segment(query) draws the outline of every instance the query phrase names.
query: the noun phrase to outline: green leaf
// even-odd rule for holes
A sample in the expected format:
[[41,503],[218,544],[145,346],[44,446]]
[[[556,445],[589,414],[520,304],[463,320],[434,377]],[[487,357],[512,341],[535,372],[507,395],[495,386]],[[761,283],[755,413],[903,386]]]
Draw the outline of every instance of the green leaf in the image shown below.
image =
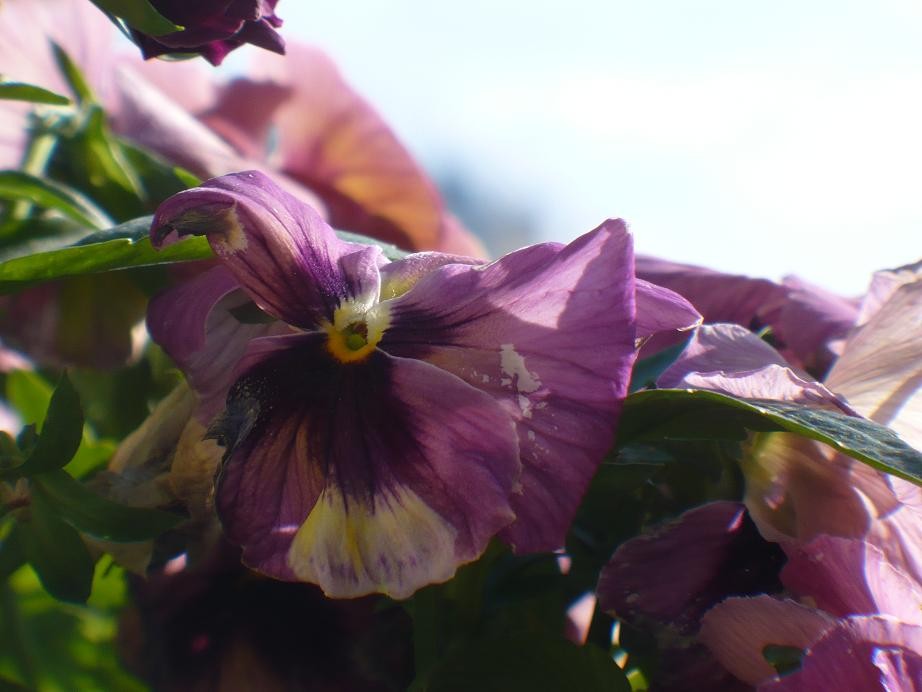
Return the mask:
[[181,26],[175,24],[164,17],[146,0],[91,0],[95,5],[105,12],[123,19],[133,28],[152,36],[158,36],[182,30]]
[[[0,294],[11,293],[36,283],[70,277],[138,267],[159,265],[212,258],[213,254],[205,238],[199,237],[185,239],[158,251],[153,248],[147,235],[150,220],[146,219],[136,219],[85,239],[76,245],[0,262]],[[140,239],[136,232],[142,226],[143,230]]]
[[10,526],[10,530],[0,543],[0,582],[3,582],[21,566],[26,562],[26,557],[21,544],[16,535],[16,531],[15,526]]
[[712,436],[744,435],[746,430],[765,431],[787,431],[824,443],[849,456],[882,471],[922,484],[922,453],[901,440],[892,430],[864,418],[849,416],[843,413],[785,402],[741,399],[712,391],[663,389],[638,392],[629,396],[619,424],[618,447],[634,442],[661,439],[701,439]]
[[540,632],[505,632],[500,635],[482,638],[450,649],[425,680],[418,679],[410,689],[414,692],[467,692],[474,689],[480,692],[533,692],[537,690],[578,690],[582,692],[630,692],[631,688],[623,672],[604,651],[592,645],[578,646],[561,638],[557,639]]
[[64,471],[55,471],[32,477],[34,495],[43,497],[63,518],[81,531],[101,539],[116,542],[137,542],[153,538],[183,522],[183,517],[163,511],[125,506],[98,495]]
[[[148,235],[152,217],[147,216],[133,219],[117,226],[91,233],[75,244],[31,255],[9,259],[0,263],[0,294],[10,293],[34,284],[69,277],[140,267],[209,259],[214,256],[204,236],[189,237],[158,250],[152,247]],[[392,246],[360,235],[338,231],[337,235],[344,240],[380,246],[393,260],[408,254]]]
[[805,652],[801,648],[793,646],[777,645],[766,645],[762,651],[763,657],[777,672],[781,676],[787,675],[796,671],[801,668],[803,656]]
[[656,380],[678,357],[686,347],[688,338],[679,343],[668,347],[646,358],[637,361],[633,369],[629,391],[634,392],[653,384]]
[[33,423],[40,427],[44,421],[54,389],[41,375],[33,371],[19,370],[8,373],[6,385],[6,398],[17,412],[25,423]]
[[119,615],[125,609],[127,588],[123,571],[113,565],[106,555],[97,561],[91,595],[86,606],[57,601],[44,590],[34,570],[28,568],[20,570],[10,579],[7,590],[8,598],[5,603],[0,602],[0,616],[4,625],[0,628],[0,669],[32,690],[55,692],[75,690],[116,690],[120,692],[144,692],[150,688],[126,672],[117,653],[117,640],[119,633]]
[[52,49],[57,66],[72,92],[76,98],[78,103],[94,102],[94,96],[90,87],[80,69],[61,46],[56,41],[51,41]]
[[60,183],[19,171],[0,171],[0,198],[17,201],[21,200],[33,203],[44,208],[51,209],[89,228],[100,229],[110,227],[112,223],[107,214],[81,193]]
[[46,590],[58,600],[85,603],[90,595],[94,571],[94,562],[78,532],[56,515],[55,510],[38,494],[33,494],[29,519],[18,523],[15,530],[23,552],[35,570]]
[[75,455],[83,438],[84,419],[79,397],[68,377],[65,373],[52,395],[47,414],[36,444],[24,463],[7,472],[19,476],[30,476],[61,468],[67,464]]
[[65,106],[70,104],[70,100],[64,96],[38,86],[25,83],[9,81],[4,81],[0,83],[0,99],[5,100],[12,100],[53,105],[60,105]]

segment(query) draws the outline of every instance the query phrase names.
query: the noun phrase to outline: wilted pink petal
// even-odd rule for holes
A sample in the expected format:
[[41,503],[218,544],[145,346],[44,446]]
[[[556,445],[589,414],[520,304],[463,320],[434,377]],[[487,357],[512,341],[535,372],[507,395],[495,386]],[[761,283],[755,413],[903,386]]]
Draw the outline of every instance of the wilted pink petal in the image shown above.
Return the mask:
[[[266,154],[281,171],[317,193],[327,207],[331,226],[370,235],[406,248],[459,250],[458,245],[446,246],[442,237],[456,244],[457,229],[445,228],[450,223],[436,188],[372,107],[350,88],[331,61],[322,52],[304,45],[290,45],[286,59],[260,54],[250,75],[252,82],[232,85],[217,106],[202,117],[217,131],[252,132],[252,100],[255,94],[264,94],[269,82],[291,90],[291,97],[279,106],[272,119],[278,133],[277,156],[266,150]],[[260,127],[255,131],[256,146],[267,146]]]
[[831,690],[842,692],[919,692],[922,688],[922,627],[902,623],[892,618],[877,617],[854,617],[841,620],[812,645],[803,659],[801,669],[784,677],[769,681],[759,687],[759,692],[809,692]]
[[776,671],[763,656],[765,646],[788,646],[804,649],[819,639],[822,634],[835,625],[835,619],[817,610],[808,608],[790,600],[780,600],[765,595],[751,598],[730,598],[711,609],[704,615],[698,639],[707,646],[724,667],[741,680],[754,685],[772,678]]
[[903,622],[922,625],[922,585],[887,561],[883,552],[867,541],[823,535],[806,544],[792,544],[785,547],[789,559],[782,572],[782,581],[788,589],[802,597],[809,597],[818,607],[831,614],[842,617],[855,614],[872,614],[883,613],[900,618]]
[[789,291],[779,317],[778,328],[784,342],[785,353],[794,355],[803,366],[820,375],[824,374],[841,351],[842,343],[854,325],[858,315],[858,300],[845,298],[795,277],[791,276],[784,279],[783,284]]
[[597,591],[602,609],[630,622],[642,622],[647,618],[673,626],[681,633],[693,633],[703,612],[730,595],[749,594],[779,588],[777,573],[783,557],[777,547],[769,546],[758,534],[741,503],[722,501],[709,503],[688,511],[675,520],[649,533],[638,536],[621,545],[601,572]]
[[826,381],[830,388],[845,396],[853,407],[863,415],[896,431],[904,440],[922,451],[922,274],[913,274],[913,280],[898,285],[862,327],[856,330],[848,340],[843,354],[833,367]]
[[735,397],[798,402],[833,408],[846,412],[852,412],[841,398],[822,385],[795,372],[777,351],[747,329],[733,324],[718,324],[699,327],[681,355],[658,379],[657,385],[662,388],[684,388],[720,391]]
[[856,308],[855,303],[791,276],[781,285],[767,280],[723,273],[696,266],[676,263],[649,257],[639,257],[637,261],[637,276],[674,290],[689,299],[702,314],[706,323],[734,323],[755,331],[769,326],[772,338],[785,358],[794,364],[821,373],[827,370],[835,354],[835,344],[847,334],[855,320]]

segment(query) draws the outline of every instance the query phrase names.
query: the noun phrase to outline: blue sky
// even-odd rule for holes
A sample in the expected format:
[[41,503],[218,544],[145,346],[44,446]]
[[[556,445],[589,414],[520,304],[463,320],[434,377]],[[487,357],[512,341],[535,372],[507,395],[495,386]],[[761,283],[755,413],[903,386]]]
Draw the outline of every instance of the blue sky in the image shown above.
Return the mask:
[[872,271],[918,260],[922,252],[922,4],[914,0],[755,2],[750,0],[541,2],[471,0],[452,4],[405,0],[322,3],[282,0],[278,7],[286,36],[306,39],[328,50],[355,86],[371,100],[428,169],[461,168],[494,197],[531,210],[542,238],[568,240],[613,215],[627,219],[639,251],[728,270],[777,278],[789,272],[845,293],[862,293]]

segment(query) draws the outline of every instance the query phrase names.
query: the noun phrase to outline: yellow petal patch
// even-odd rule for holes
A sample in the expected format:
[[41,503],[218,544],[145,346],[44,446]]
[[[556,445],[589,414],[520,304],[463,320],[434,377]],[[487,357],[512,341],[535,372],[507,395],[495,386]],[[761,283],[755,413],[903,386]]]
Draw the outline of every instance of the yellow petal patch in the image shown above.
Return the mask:
[[417,494],[405,487],[399,487],[374,496],[370,503],[345,497],[339,488],[328,486],[321,494],[315,506],[296,534],[288,554],[288,564],[299,579],[319,585],[327,596],[345,599],[379,592],[395,598],[406,598],[423,585],[447,581],[452,577],[460,563],[455,550],[456,529],[421,500]]

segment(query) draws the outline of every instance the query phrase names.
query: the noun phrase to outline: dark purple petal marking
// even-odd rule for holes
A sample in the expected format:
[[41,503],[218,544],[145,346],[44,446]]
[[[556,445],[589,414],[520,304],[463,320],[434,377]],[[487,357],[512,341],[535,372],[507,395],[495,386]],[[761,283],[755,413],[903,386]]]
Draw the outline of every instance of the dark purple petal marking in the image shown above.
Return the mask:
[[523,464],[522,493],[514,496],[512,503],[518,520],[501,535],[522,551],[554,549],[562,545],[567,529],[591,476],[610,446],[634,357],[634,306],[632,244],[623,222],[610,221],[566,246],[548,243],[525,248],[481,268],[451,264],[426,275],[405,294],[390,303],[391,323],[378,347],[393,355],[422,359],[452,373],[496,399],[515,420]]
[[378,297],[380,278],[377,268],[387,263],[379,247],[340,241],[332,230],[312,208],[285,192],[262,173],[250,171],[214,178],[200,187],[174,195],[160,206],[155,216],[151,233],[154,244],[160,244],[173,229],[181,235],[205,235],[218,256],[260,308],[295,327],[312,328],[332,319],[333,311],[345,300],[373,303]]
[[[514,518],[508,502],[520,472],[513,421],[491,397],[429,364],[389,356],[379,351],[360,363],[341,365],[328,353],[322,333],[255,339],[240,367],[245,372],[230,391],[226,415],[213,430],[228,449],[215,501],[229,538],[244,547],[244,560],[254,568],[281,579],[316,581],[331,596],[352,596],[379,591],[402,598],[426,583],[448,579],[459,564],[477,558],[493,535]],[[381,531],[381,522],[395,531]]]

